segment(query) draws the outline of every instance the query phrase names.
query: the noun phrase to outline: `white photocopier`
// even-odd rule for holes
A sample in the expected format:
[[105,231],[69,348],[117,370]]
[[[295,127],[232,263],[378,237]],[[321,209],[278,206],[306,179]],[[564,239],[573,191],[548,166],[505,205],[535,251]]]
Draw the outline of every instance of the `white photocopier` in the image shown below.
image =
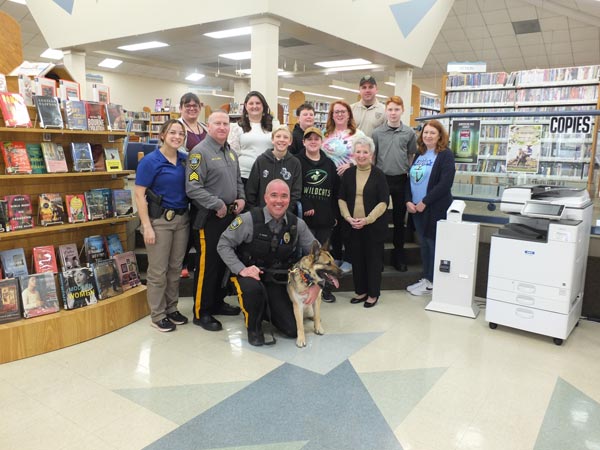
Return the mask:
[[501,211],[509,214],[509,223],[492,236],[486,301],[486,319],[493,330],[498,324],[553,337],[556,344],[560,346],[577,324],[581,314],[592,214],[592,203],[586,190],[562,187],[537,185],[510,187],[504,190],[501,200]]

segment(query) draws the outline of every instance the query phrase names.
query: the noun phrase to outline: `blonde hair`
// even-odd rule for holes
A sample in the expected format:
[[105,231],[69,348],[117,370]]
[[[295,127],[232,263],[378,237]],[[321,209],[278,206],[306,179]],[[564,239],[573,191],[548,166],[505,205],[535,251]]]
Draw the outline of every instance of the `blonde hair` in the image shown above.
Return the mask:
[[272,131],[271,136],[272,140],[274,138],[276,133],[280,131],[284,131],[288,134],[290,138],[292,138],[292,134],[288,127],[284,125],[280,125]]

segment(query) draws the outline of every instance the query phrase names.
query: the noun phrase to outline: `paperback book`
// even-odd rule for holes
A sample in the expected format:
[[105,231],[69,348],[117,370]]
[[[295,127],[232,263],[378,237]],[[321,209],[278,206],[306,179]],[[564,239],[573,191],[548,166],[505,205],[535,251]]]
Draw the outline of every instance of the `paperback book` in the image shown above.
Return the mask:
[[30,144],[26,144],[26,148],[28,156],[32,169],[32,174],[43,174],[47,173],[43,153],[40,144]]
[[19,276],[19,280],[21,289],[21,297],[23,309],[23,317],[28,318],[54,313],[59,311],[58,295],[53,273],[46,273]]
[[62,145],[54,143],[48,142],[42,142],[41,147],[44,159],[46,169],[48,173],[61,173],[68,172],[68,168],[64,151]]
[[17,249],[12,249],[0,251],[0,259],[4,272],[5,278],[17,278],[20,276],[29,274],[27,267],[24,250],[23,248],[15,248]]
[[117,233],[106,236],[106,246],[109,258],[111,258],[117,254],[121,254],[125,252],[121,241]]
[[51,244],[48,246],[43,246],[33,247],[32,251],[33,265],[33,271],[36,273],[44,273],[46,272],[57,273],[58,269],[56,259],[54,248]]
[[108,171],[122,171],[122,165],[118,148],[105,148],[104,151],[104,159],[107,172]]
[[58,193],[44,193],[39,195],[38,214],[39,224],[43,226],[61,224],[65,223],[65,211],[63,201],[61,195]]
[[106,171],[105,162],[105,153],[102,144],[97,143],[91,145],[92,155],[94,163],[94,171]]
[[62,129],[64,126],[61,112],[59,102],[57,97],[43,96],[38,96],[34,96],[34,101],[38,115],[38,121],[40,128],[58,128]]
[[91,269],[87,267],[82,267],[63,271],[59,274],[63,303],[64,308],[68,310],[74,309],[97,303],[97,296],[94,284],[93,274]]
[[106,103],[110,103],[110,89],[107,85],[101,84],[92,84],[92,92],[93,100],[96,102]]
[[58,246],[58,256],[61,264],[61,268],[63,271],[68,270],[75,268],[81,267],[79,256],[79,252],[75,243],[71,243]]
[[0,323],[6,323],[15,321],[21,318],[21,311],[19,297],[18,279],[7,279],[5,280],[0,280]]
[[7,174],[32,174],[32,169],[25,143],[20,141],[6,141],[4,142],[0,142],[0,148],[2,152],[5,164],[5,170]]
[[112,131],[126,131],[126,117],[122,105],[110,103],[106,103],[106,114],[108,129]]
[[87,130],[87,118],[85,105],[85,101],[70,100],[65,101],[65,116],[68,129],[77,130]]
[[59,90],[61,101],[66,101],[70,100],[79,101],[80,99],[80,87],[78,82],[60,79],[59,82]]
[[105,219],[112,216],[111,209],[107,204],[106,197],[106,190],[110,195],[110,189],[98,188],[100,189],[93,189],[84,193],[89,221]]
[[[34,94],[38,96],[42,96],[57,97],[57,92],[56,81],[52,79],[43,77],[34,77]],[[35,98],[34,101],[35,104]]]
[[72,142],[71,145],[73,164],[73,170],[77,172],[92,171],[94,170],[94,165],[92,153],[90,144],[88,143]]
[[90,131],[106,131],[105,122],[105,109],[102,103],[95,102],[85,102],[86,113],[87,123],[87,129]]
[[4,121],[6,127],[23,127],[30,128],[32,125],[24,98],[21,94],[16,93],[0,92],[0,108]]
[[131,251],[115,255],[113,258],[117,266],[117,270],[119,274],[120,283],[124,291],[128,290],[141,284],[135,253]]
[[89,265],[100,260],[108,259],[108,255],[106,250],[104,241],[104,237],[100,235],[96,235],[92,236],[84,237],[84,252],[86,259],[87,264]]
[[28,194],[24,194],[20,195],[8,195],[4,197],[7,202],[7,207],[9,222],[9,226],[12,231],[25,229],[29,229],[34,227],[31,199]]
[[27,106],[33,106],[33,102],[34,88],[33,79],[29,76],[21,74],[22,75],[18,75],[18,86],[19,94],[23,97],[24,101]]
[[106,260],[98,261],[92,264],[92,266],[95,282],[97,288],[98,298],[102,300],[115,296],[123,292],[123,289],[120,283],[119,275],[115,261],[111,258]]
[[5,232],[10,231],[8,214],[7,201],[3,199],[1,200],[0,201],[0,232]]
[[115,189],[112,190],[114,209],[114,213],[115,217],[120,217],[129,216],[133,214],[132,192],[127,189]]
[[68,221],[70,223],[79,223],[87,221],[87,215],[85,198],[84,194],[66,194],[65,197],[67,213]]

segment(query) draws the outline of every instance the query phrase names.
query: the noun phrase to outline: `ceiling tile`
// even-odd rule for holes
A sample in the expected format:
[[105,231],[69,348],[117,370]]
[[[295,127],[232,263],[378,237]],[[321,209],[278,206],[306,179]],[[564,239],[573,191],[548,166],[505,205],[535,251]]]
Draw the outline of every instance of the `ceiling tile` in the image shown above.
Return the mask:
[[506,5],[504,1],[505,0],[478,0],[479,7],[482,12],[491,11],[501,10],[505,10],[506,9]]
[[458,28],[462,28],[462,25],[458,19],[457,16],[453,15],[451,16],[449,15],[444,23],[443,28],[449,30]]
[[509,72],[521,70],[525,65],[522,57],[513,57],[511,58],[506,58],[502,59],[503,66],[505,71]]
[[493,38],[493,40],[494,44],[497,49],[509,47],[517,47],[519,44],[515,35],[514,34],[510,36],[505,36]]
[[505,8],[500,10],[491,11],[486,9],[482,14],[484,18],[485,23],[489,25],[494,24],[503,23],[507,23],[511,22],[511,20],[507,10]]
[[511,23],[504,23],[500,24],[494,24],[488,25],[488,30],[491,36],[495,38],[501,36],[514,36],[514,30]]
[[512,57],[516,55],[521,55],[521,52],[520,47],[497,47],[496,50],[498,54],[501,58],[508,58]]
[[466,40],[462,41],[453,41],[449,42],[449,47],[452,51],[454,53],[458,52],[471,51],[472,49],[470,45],[470,42]]
[[532,6],[520,6],[522,7],[510,8],[508,9],[508,13],[510,17],[511,21],[519,21],[537,19],[536,7]]
[[572,51],[572,47],[570,42],[565,42],[561,43],[554,43],[546,44],[545,48],[547,54],[558,53],[560,54],[565,53],[569,53]]
[[489,38],[490,36],[488,30],[485,26],[480,26],[476,27],[467,27],[465,31],[465,33],[469,39],[473,40],[474,39],[478,39]]
[[545,43],[557,42],[561,42],[570,41],[570,33],[568,29],[564,29],[566,30],[562,30],[550,31],[542,32],[542,38]]
[[537,32],[539,33],[532,33],[517,35],[517,40],[519,43],[519,45],[541,45],[543,42],[541,33]]
[[467,37],[465,33],[462,29],[456,29],[445,31],[447,30],[442,29],[441,33],[442,33],[445,39],[449,44],[454,41],[462,41],[467,40]]
[[593,65],[598,64],[598,54],[590,54],[590,52],[577,52],[573,54],[573,65]]
[[565,30],[569,28],[569,23],[566,17],[562,16],[554,16],[556,17],[551,17],[539,19],[541,29],[544,32],[548,31],[549,32],[559,30]]
[[548,60],[551,67],[561,67],[570,66],[574,65],[573,59],[573,55],[571,53],[559,54],[554,53],[548,55]]
[[572,29],[570,31],[571,41],[580,41],[591,40],[600,38],[599,31],[599,27],[593,27],[589,26],[580,28]]
[[470,27],[484,26],[485,22],[481,14],[477,13],[478,14],[468,14],[463,16],[459,16],[458,19],[459,21],[465,29],[472,28]]

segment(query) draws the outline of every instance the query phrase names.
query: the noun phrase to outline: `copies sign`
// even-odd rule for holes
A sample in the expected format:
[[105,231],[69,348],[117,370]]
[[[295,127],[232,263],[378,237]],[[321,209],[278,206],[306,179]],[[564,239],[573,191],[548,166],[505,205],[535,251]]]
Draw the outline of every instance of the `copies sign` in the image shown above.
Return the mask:
[[586,134],[592,132],[593,120],[592,116],[570,116],[564,117],[551,117],[549,129],[550,133],[582,133]]

